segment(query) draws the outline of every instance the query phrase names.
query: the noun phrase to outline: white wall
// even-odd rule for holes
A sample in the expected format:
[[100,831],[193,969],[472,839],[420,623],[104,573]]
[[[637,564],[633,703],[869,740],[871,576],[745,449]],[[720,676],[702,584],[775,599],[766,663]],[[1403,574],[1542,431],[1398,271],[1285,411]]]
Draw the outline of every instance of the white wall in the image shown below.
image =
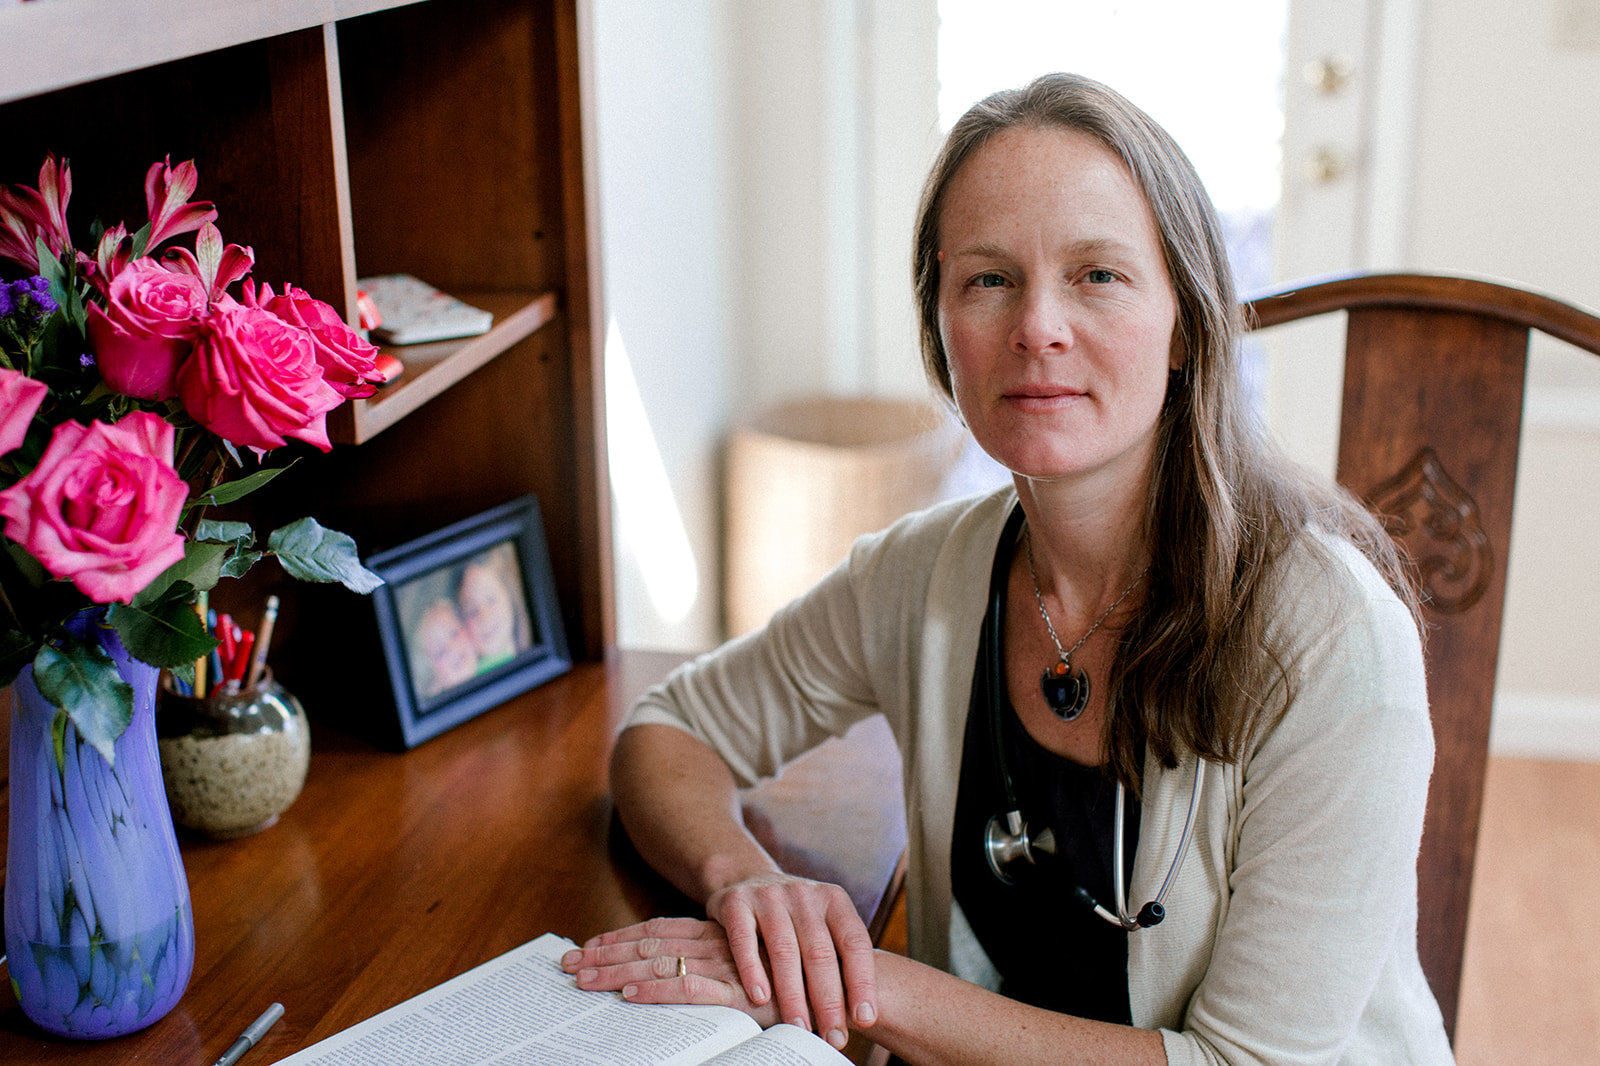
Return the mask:
[[[1419,266],[1495,275],[1598,310],[1600,303],[1600,6],[1594,0],[1429,0],[1423,37],[1410,255]],[[1600,359],[1538,337],[1530,362],[1530,394],[1520,456],[1496,721],[1498,747],[1600,756],[1600,587],[1600,564],[1594,554],[1600,522]]]
[[717,448],[729,411],[729,315],[726,309],[728,200],[720,163],[725,146],[725,79],[720,56],[725,17],[717,0],[595,0],[593,15],[596,127],[605,305],[612,324],[607,344],[608,409],[619,643],[632,647],[687,648],[707,646],[720,624]]
[[[1291,79],[1278,270],[1283,279],[1358,268],[1471,273],[1532,288],[1593,309],[1600,308],[1600,206],[1594,179],[1600,170],[1600,7],[1596,0],[1293,0],[1289,71],[1332,54],[1351,60],[1352,84],[1329,96]],[[1498,751],[1600,757],[1600,620],[1592,606],[1600,595],[1600,568],[1591,555],[1600,518],[1600,359],[1538,337],[1531,356],[1493,739]],[[1274,346],[1269,390],[1274,426],[1297,456],[1330,470],[1337,433],[1338,362],[1324,356],[1340,327],[1310,326]],[[1308,164],[1325,147],[1344,158],[1349,168],[1330,182],[1311,179]]]
[[[909,289],[910,230],[922,177],[938,145],[935,6],[892,0],[813,0],[786,4],[715,0],[594,0],[597,124],[606,305],[622,344],[608,350],[619,643],[633,648],[704,649],[720,639],[720,461],[726,430],[779,400],[817,393],[923,396]],[[623,351],[638,387],[636,407],[621,365]]]

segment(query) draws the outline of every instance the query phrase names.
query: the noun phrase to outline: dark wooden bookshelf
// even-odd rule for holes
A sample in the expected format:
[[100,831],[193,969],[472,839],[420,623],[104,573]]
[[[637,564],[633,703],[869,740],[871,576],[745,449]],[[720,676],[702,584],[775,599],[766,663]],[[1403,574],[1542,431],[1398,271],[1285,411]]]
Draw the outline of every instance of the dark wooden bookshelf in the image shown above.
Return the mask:
[[[196,160],[200,198],[216,202],[223,239],[254,249],[256,281],[279,287],[290,281],[355,318],[356,278],[395,271],[413,274],[495,314],[489,333],[459,341],[389,349],[406,367],[397,382],[330,415],[331,455],[292,445],[270,458],[296,465],[241,509],[261,527],[308,514],[355,537],[365,553],[392,546],[528,493],[539,497],[570,644],[579,659],[599,659],[613,634],[596,249],[588,149],[587,10],[585,0],[284,0],[243,4],[231,0],[52,0],[0,8],[7,59],[0,67],[0,182],[33,184],[45,152],[70,158],[74,185],[68,216],[83,247],[93,218],[143,224],[143,171],[157,159]],[[249,616],[269,590],[286,600],[277,646],[280,673],[314,697],[321,677],[379,665],[344,662],[324,633],[371,624],[369,606],[352,595],[296,585],[268,573],[219,587],[217,595]],[[298,624],[312,610],[319,625]]]

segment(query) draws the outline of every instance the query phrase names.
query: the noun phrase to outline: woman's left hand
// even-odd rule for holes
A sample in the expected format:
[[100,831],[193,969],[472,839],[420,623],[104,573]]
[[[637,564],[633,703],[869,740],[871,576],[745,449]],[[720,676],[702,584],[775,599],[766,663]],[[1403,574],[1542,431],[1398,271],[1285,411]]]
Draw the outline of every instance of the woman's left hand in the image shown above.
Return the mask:
[[631,1002],[720,1005],[742,1010],[764,1028],[780,1021],[773,997],[760,1006],[751,1002],[745,992],[723,928],[714,922],[685,918],[657,918],[590,939],[580,948],[568,952],[561,961],[564,971],[575,976],[580,989],[599,991],[618,991]]

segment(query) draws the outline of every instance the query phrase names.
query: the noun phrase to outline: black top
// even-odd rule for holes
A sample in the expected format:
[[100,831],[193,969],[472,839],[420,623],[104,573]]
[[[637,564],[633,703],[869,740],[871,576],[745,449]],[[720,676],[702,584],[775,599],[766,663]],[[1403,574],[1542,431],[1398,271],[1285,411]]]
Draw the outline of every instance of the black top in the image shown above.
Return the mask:
[[[1002,977],[1002,992],[1013,999],[1075,1016],[1126,1024],[1131,1020],[1127,983],[1127,931],[1100,918],[1074,891],[1079,887],[1113,911],[1113,842],[1116,783],[1101,767],[1087,767],[1046,750],[1027,734],[1008,699],[989,643],[1004,612],[1004,579],[1015,544],[1016,522],[1011,522],[997,549],[989,610],[979,648],[968,715],[955,812],[951,859],[953,892],[977,938]],[[1034,840],[1048,826],[1057,838],[1055,855],[1036,852],[1036,865],[1019,859],[1005,867],[1014,884],[1003,884],[988,867],[984,836],[991,817],[1011,810],[994,748],[993,716],[996,712],[1015,799]],[[1125,805],[1125,874],[1131,869],[1138,836],[1139,803],[1130,795]],[[991,694],[990,674],[1000,688]]]

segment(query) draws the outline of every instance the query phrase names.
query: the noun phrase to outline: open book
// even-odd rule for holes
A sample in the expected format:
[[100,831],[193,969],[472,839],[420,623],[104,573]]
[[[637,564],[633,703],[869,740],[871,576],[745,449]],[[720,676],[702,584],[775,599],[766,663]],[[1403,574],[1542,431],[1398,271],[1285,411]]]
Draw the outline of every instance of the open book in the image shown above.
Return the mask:
[[838,1066],[849,1061],[821,1039],[799,1028],[781,1024],[764,1031],[744,1013],[726,1007],[634,1005],[613,994],[583,991],[560,968],[560,958],[575,945],[569,940],[548,933],[432,989],[280,1061],[279,1066],[617,1066]]

